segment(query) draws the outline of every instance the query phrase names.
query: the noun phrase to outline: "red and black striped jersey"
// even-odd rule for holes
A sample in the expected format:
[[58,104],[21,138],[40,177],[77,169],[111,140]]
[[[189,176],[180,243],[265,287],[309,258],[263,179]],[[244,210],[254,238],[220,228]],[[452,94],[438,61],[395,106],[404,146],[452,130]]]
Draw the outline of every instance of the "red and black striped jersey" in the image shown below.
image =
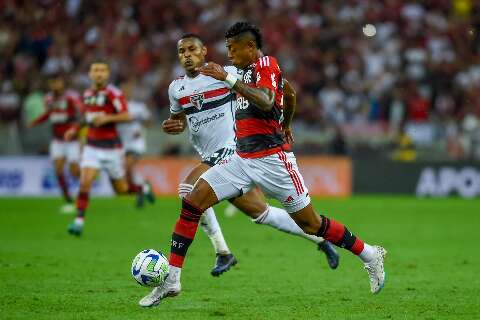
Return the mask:
[[106,148],[118,148],[122,147],[121,141],[115,123],[110,123],[100,126],[94,126],[93,122],[96,117],[106,115],[119,113],[128,111],[126,100],[121,90],[110,84],[99,90],[97,90],[90,88],[85,91],[83,97],[83,109],[86,122],[88,124],[87,139],[87,144],[95,147]]
[[45,112],[32,123],[35,124],[39,124],[47,120],[51,121],[52,127],[52,132],[54,139],[63,141],[65,132],[74,126],[78,124],[81,106],[81,101],[79,96],[75,91],[67,90],[62,95],[57,97],[52,92],[45,94],[44,100]]
[[284,134],[282,130],[283,114],[283,81],[281,71],[276,59],[271,56],[265,56],[260,58],[254,63],[244,70],[243,77],[243,82],[250,86],[258,88],[267,88],[275,92],[275,100],[273,108],[269,111],[263,111],[258,107],[237,92],[236,123],[237,153],[244,158],[257,158],[267,156],[283,150],[290,151],[290,145],[286,142]]

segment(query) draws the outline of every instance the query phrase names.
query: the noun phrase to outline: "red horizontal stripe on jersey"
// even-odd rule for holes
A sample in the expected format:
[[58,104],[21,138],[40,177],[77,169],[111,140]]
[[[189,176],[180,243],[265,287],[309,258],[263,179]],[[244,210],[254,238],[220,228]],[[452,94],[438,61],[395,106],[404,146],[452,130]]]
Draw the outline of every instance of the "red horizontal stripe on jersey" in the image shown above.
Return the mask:
[[84,112],[103,112],[106,114],[114,114],[116,113],[115,108],[113,105],[106,105],[102,106],[92,105],[87,105],[84,110]]
[[[221,88],[208,91],[202,93],[204,97],[204,99],[208,99],[220,96],[226,94],[230,92],[230,89],[226,88]],[[186,96],[179,99],[179,103],[182,105],[184,105],[190,103],[190,96]]]
[[265,157],[270,155],[275,154],[281,151],[290,151],[290,145],[286,143],[284,145],[276,147],[255,152],[240,152],[237,150],[238,155],[243,158],[258,158]]
[[52,126],[53,134],[54,138],[58,140],[64,140],[64,136],[66,132],[67,131],[71,128],[75,126],[77,124],[74,122],[69,122],[67,123],[59,124],[55,124]]
[[115,128],[116,127],[89,127],[88,129],[87,138],[93,140],[109,140],[118,138],[119,136]]
[[269,120],[253,118],[246,119],[236,120],[236,134],[237,138],[242,138],[254,135],[267,134],[272,134],[276,133],[278,129],[282,129],[281,128],[280,124],[276,121],[272,119]]

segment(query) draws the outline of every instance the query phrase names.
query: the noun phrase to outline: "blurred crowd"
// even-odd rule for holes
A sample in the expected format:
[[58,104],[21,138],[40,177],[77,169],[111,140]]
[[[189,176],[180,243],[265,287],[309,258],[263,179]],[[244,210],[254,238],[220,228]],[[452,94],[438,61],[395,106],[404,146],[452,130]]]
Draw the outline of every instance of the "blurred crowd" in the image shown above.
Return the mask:
[[5,124],[22,128],[41,100],[45,79],[49,74],[61,72],[67,74],[71,87],[80,91],[88,85],[87,73],[89,62],[95,57],[107,57],[111,67],[113,83],[134,82],[133,99],[146,101],[160,120],[168,111],[167,88],[172,79],[182,73],[176,54],[176,42],[183,33],[193,32],[203,37],[208,48],[208,59],[227,64],[224,36],[225,30],[236,21],[247,20],[258,25],[264,34],[265,53],[278,57],[285,76],[296,87],[298,107],[295,124],[300,132],[304,129],[310,132],[333,132],[332,141],[362,139],[366,141],[407,134],[417,146],[441,145],[451,158],[480,158],[480,2],[473,0],[378,1],[372,0],[317,1],[313,0],[262,0],[231,1],[211,0],[174,1],[161,0],[120,1],[67,0],[63,1],[47,0],[30,1],[0,0],[0,119]]

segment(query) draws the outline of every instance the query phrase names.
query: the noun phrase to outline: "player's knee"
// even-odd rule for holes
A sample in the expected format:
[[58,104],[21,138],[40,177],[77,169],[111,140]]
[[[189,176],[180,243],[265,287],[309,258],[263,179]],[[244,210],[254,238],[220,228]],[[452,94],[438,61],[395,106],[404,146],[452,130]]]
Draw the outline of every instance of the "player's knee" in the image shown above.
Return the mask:
[[64,174],[63,171],[63,167],[62,169],[58,168],[55,168],[55,173],[57,177],[59,177],[63,175]]
[[215,194],[208,183],[203,180],[199,180],[195,185],[192,191],[186,195],[185,195],[184,199],[189,203],[194,206],[203,211],[210,207],[218,202]]
[[202,191],[195,188],[194,188],[191,192],[184,195],[183,198],[184,199],[189,203],[197,208],[205,210],[206,208],[205,209],[201,208],[202,200]]
[[78,178],[79,178],[80,174],[80,169],[78,165],[79,164],[73,163],[70,166],[70,173],[73,177]]
[[180,183],[178,187],[178,194],[180,198],[185,198],[186,194],[187,195],[193,190],[194,186],[190,184],[186,183]]
[[89,181],[91,180],[84,178],[82,179],[81,179],[79,187],[79,192],[89,192],[91,188],[93,181]]
[[86,183],[80,183],[79,188],[79,192],[85,193],[83,192],[89,192],[90,190],[90,184]]

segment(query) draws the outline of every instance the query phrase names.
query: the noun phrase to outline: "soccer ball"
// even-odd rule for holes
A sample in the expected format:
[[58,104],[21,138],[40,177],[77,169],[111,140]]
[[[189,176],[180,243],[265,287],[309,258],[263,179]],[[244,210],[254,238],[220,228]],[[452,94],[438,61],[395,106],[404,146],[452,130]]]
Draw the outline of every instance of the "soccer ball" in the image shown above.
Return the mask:
[[155,287],[160,285],[164,282],[167,277],[169,273],[169,262],[165,255],[162,253],[152,249],[146,249],[137,254],[137,256],[133,259],[131,271],[132,275],[136,281],[138,283],[143,286],[151,287]]

